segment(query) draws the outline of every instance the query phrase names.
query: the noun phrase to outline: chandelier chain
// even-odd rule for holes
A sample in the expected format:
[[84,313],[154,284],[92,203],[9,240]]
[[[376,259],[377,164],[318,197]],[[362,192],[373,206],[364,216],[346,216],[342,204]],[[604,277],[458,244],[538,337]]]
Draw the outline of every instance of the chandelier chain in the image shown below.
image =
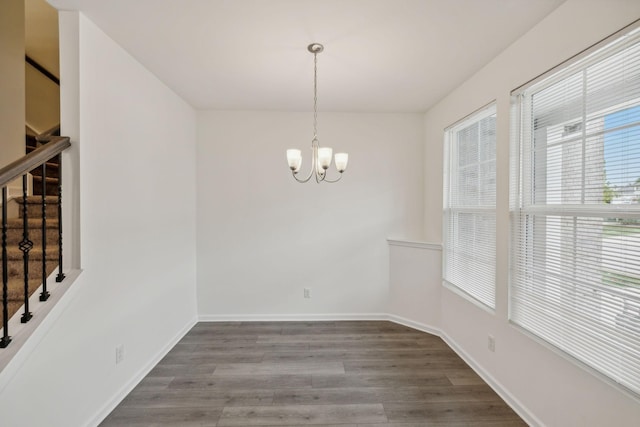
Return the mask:
[[317,52],[314,52],[314,139],[317,138]]

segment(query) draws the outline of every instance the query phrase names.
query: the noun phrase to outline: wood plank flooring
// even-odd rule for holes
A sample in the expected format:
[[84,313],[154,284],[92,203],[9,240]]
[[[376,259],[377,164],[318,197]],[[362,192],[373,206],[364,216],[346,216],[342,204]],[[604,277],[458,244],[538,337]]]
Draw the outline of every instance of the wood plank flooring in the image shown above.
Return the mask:
[[341,321],[337,322],[253,322],[199,323],[183,338],[102,423],[101,427],[206,426],[416,427],[421,426],[477,426],[506,427],[526,425],[441,339],[394,323],[381,321]]

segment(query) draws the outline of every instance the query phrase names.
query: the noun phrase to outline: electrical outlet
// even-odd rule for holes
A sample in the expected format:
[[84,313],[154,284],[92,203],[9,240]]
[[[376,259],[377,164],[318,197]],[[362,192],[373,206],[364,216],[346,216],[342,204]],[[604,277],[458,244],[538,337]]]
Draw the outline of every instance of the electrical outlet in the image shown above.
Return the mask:
[[495,352],[495,339],[492,335],[488,335],[488,347],[489,351],[494,352]]
[[116,364],[117,364],[121,363],[124,359],[125,355],[124,346],[124,344],[121,344],[116,347],[116,361],[115,359]]
[[304,288],[304,298],[308,298],[307,299],[311,298],[311,289],[309,288]]

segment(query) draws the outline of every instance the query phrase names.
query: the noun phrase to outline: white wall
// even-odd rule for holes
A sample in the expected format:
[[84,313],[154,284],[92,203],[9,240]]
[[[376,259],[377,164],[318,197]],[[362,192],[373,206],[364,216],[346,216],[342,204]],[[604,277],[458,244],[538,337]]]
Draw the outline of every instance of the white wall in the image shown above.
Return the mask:
[[[80,426],[97,422],[117,402],[112,400],[128,390],[163,352],[192,325],[196,317],[195,286],[195,156],[196,120],[194,111],[82,15],[67,12],[76,18],[79,42],[63,36],[64,49],[78,49],[79,96],[80,118],[62,116],[71,129],[77,120],[79,125],[80,179],[82,273],[74,285],[73,300],[64,302],[68,305],[33,352],[23,358],[22,365],[0,393],[0,409],[2,426]],[[125,361],[115,366],[115,346],[125,345]],[[69,98],[64,96],[64,108],[73,108],[73,90]],[[75,23],[68,17],[61,22],[72,27]]]
[[433,273],[440,270],[442,261],[441,245],[421,242],[401,241],[390,240],[389,245],[389,298],[388,311],[393,320],[434,333],[439,334],[441,290],[439,277],[435,277]]
[[[569,0],[465,83],[426,113],[425,202],[425,236],[428,241],[441,242],[441,203],[430,203],[431,199],[442,201],[442,149],[444,128],[496,98],[498,113],[498,150],[497,303],[496,314],[491,314],[442,287],[441,320],[440,325],[428,325],[441,328],[445,335],[474,364],[484,371],[490,381],[494,381],[510,394],[511,401],[529,413],[529,422],[552,426],[568,426],[637,425],[640,414],[640,400],[629,396],[606,381],[552,351],[509,324],[507,318],[507,297],[509,228],[508,212],[509,142],[509,94],[512,90],[640,17],[640,3],[636,0]],[[425,282],[440,287],[440,269],[428,273]],[[487,334],[495,335],[496,351],[492,353],[487,350]]]
[[60,87],[29,64],[25,65],[25,84],[26,88],[25,97],[25,103],[26,111],[25,120],[27,125],[37,134],[47,131],[60,123]]
[[0,4],[0,152],[0,168],[24,155],[25,151],[25,77],[24,58],[25,50],[24,19],[25,13],[24,0],[2,0]]
[[[319,138],[321,144],[350,153],[349,166],[342,180],[337,184],[296,183],[290,175],[285,154],[287,148],[301,148],[305,156],[301,174],[308,172],[310,139],[312,135],[312,113],[246,112],[199,112],[197,154],[198,170],[197,247],[198,307],[201,318],[247,317],[262,318],[310,317],[315,314],[323,315],[381,313],[386,312],[388,289],[388,236],[421,238],[422,224],[422,193],[423,117],[418,114],[373,114],[319,113]],[[312,297],[304,300],[302,290],[311,287]]]

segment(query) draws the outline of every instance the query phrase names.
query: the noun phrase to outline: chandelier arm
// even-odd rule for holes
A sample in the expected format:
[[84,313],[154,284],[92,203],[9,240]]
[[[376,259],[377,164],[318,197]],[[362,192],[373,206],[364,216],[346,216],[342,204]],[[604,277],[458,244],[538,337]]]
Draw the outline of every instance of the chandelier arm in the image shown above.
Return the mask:
[[292,175],[296,181],[297,181],[300,183],[305,183],[309,181],[313,175],[313,171],[311,172],[307,178],[303,179],[299,179],[296,174],[296,173],[292,171]]
[[318,141],[315,137],[312,141],[312,146],[311,169],[308,176],[303,179],[298,178],[296,174],[292,171],[293,176],[298,182],[303,183],[308,182],[311,178],[315,176],[316,182],[320,182],[318,180],[316,167],[317,161],[317,155]]
[[[343,175],[341,172],[337,179],[333,180],[330,180],[325,178],[324,181],[328,183],[335,183],[339,181],[342,177]],[[326,178],[326,174],[325,172],[325,176]]]
[[305,183],[309,181],[314,175],[314,173],[313,168],[309,173],[307,177],[303,179],[298,178],[296,173],[292,172],[293,175],[296,180],[301,183]]

